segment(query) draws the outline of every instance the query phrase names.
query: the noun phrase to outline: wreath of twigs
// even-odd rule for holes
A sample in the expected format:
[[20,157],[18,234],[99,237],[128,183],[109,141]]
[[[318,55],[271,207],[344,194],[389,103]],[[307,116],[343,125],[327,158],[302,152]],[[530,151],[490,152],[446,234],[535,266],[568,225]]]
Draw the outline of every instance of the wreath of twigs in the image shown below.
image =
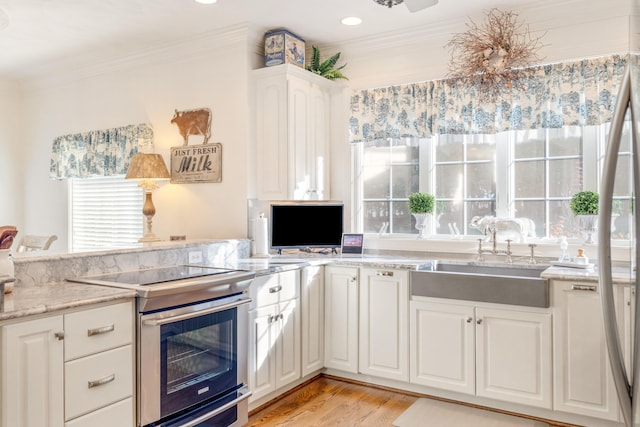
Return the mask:
[[446,46],[451,47],[451,57],[449,65],[449,77],[457,79],[465,79],[476,86],[481,96],[488,100],[493,100],[498,93],[501,87],[512,87],[523,84],[521,80],[532,71],[526,69],[535,61],[539,60],[536,52],[542,47],[541,36],[533,39],[530,35],[528,26],[518,22],[516,13],[510,12],[503,12],[494,8],[487,13],[483,25],[479,26],[471,20],[467,25],[469,29],[463,33],[455,34]]

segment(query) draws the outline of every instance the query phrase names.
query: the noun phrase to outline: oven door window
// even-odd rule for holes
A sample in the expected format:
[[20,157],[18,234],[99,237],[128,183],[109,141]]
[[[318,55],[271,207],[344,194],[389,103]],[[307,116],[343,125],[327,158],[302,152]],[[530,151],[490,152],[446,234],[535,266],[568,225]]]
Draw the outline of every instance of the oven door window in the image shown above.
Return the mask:
[[237,326],[237,309],[230,309],[224,311],[179,321],[161,326],[161,413],[165,416],[226,393],[237,387],[237,344],[236,340]]

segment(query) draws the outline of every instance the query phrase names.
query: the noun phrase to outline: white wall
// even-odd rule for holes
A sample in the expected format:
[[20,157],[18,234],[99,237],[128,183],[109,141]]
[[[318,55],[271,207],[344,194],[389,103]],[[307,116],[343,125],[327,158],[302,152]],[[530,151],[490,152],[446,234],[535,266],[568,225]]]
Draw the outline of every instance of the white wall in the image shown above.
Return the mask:
[[17,82],[9,80],[0,80],[0,226],[7,225],[15,225],[20,231],[22,227],[23,209],[23,195],[21,166],[23,155],[23,146],[22,141],[19,137],[20,100],[18,90]]
[[[222,142],[222,183],[164,184],[154,192],[153,198],[157,212],[154,218],[154,232],[164,240],[170,235],[185,235],[189,238],[240,238],[246,236],[247,163],[248,149],[247,39],[246,30],[237,29],[222,35],[217,35],[185,45],[179,45],[157,52],[147,52],[139,57],[103,64],[96,64],[71,74],[62,73],[30,84],[23,92],[24,107],[23,113],[34,126],[29,126],[22,136],[26,149],[27,160],[24,165],[25,187],[24,216],[25,230],[31,233],[55,233],[59,235],[58,249],[67,247],[67,181],[51,181],[48,177],[51,144],[55,136],[140,123],[152,123],[156,152],[162,154],[168,167],[170,147],[183,145],[176,126],[170,123],[174,110],[208,107],[213,111],[210,142]],[[201,140],[194,139],[190,144],[199,144]]]

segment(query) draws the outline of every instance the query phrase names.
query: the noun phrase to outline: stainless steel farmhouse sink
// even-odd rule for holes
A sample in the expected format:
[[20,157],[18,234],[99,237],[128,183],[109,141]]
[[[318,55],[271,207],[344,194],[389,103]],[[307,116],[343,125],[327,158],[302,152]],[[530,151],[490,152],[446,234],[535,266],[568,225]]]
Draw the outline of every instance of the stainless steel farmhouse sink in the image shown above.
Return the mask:
[[421,265],[415,270],[411,272],[411,295],[420,296],[474,301],[537,307],[549,307],[549,285],[547,279],[541,279],[540,274],[548,267],[535,265],[516,265],[510,264],[496,265],[468,263],[451,263],[435,261]]

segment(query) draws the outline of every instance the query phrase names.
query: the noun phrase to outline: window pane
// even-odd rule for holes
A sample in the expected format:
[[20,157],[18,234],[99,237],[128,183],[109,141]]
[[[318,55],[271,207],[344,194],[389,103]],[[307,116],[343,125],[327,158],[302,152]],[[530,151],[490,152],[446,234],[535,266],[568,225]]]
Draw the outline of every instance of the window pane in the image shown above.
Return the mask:
[[460,200],[464,197],[463,178],[463,166],[459,164],[453,165],[438,165],[436,168],[436,198],[451,199],[456,199]]
[[467,158],[465,160],[470,161],[489,160],[493,161],[495,157],[495,139],[493,135],[475,135],[473,136],[468,136],[466,144]]
[[[388,207],[390,202],[363,202],[363,232],[379,232],[379,231],[385,222],[389,222]],[[392,232],[389,228],[387,231]]]
[[469,164],[467,167],[467,198],[493,198],[495,195],[494,163],[480,163],[478,164]]
[[368,165],[376,165],[387,164],[389,159],[389,144],[387,140],[378,140],[371,142],[367,142],[364,148],[363,153],[363,164]]
[[549,237],[556,238],[561,236],[574,237],[580,237],[575,218],[570,208],[570,200],[565,200],[561,201],[549,201],[549,223],[548,227],[549,231]]
[[388,198],[389,196],[390,169],[386,166],[374,166],[370,167],[363,167],[363,194],[364,198],[369,199],[373,198],[380,199]]
[[[467,223],[469,223],[474,216],[479,216],[481,217],[490,215],[494,215],[495,209],[495,201],[473,201],[467,203]],[[468,227],[466,227],[468,230],[466,234],[475,235],[483,234],[482,231]]]
[[536,237],[545,236],[545,201],[518,201],[515,203],[516,211],[515,218],[528,218],[534,221]]
[[395,163],[417,163],[418,161],[419,149],[417,145],[413,146],[404,144],[406,145],[395,145],[391,147],[390,156],[390,162]]
[[582,156],[582,131],[580,127],[571,126],[558,129],[549,129],[549,157],[574,156]]
[[407,198],[409,194],[419,191],[419,168],[417,164],[415,165],[410,165],[392,166],[392,191],[391,198]]
[[529,130],[527,131],[520,131],[516,132],[515,159],[536,158],[544,157],[545,141],[545,130]]
[[632,184],[630,181],[632,177],[631,155],[619,155],[618,161],[616,167],[616,171],[614,185],[614,196],[629,196],[632,192],[631,188]]
[[518,198],[524,198],[545,197],[545,168],[544,161],[521,161],[515,163],[515,196]]
[[582,168],[582,158],[571,159],[549,160],[549,197],[570,197],[583,189]]
[[447,201],[438,201],[436,208],[436,233],[439,234],[461,235],[465,233],[464,220],[462,208],[463,204],[461,202]]
[[440,135],[437,140],[436,151],[436,158],[438,162],[442,162],[461,161],[463,157],[463,135]]

